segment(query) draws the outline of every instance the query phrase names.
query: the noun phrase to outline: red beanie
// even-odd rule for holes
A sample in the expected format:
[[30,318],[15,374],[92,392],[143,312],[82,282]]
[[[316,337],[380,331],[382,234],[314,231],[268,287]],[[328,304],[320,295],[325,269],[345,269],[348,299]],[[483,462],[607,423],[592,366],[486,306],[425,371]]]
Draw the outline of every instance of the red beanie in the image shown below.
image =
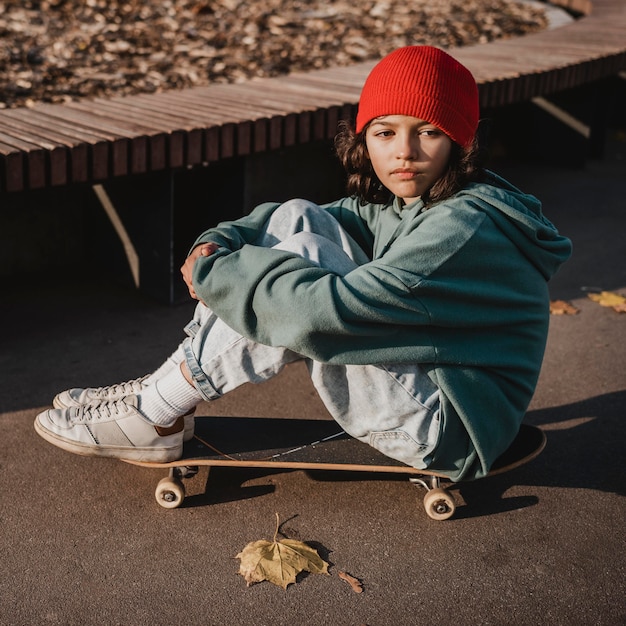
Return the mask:
[[356,133],[360,132],[372,119],[385,115],[407,115],[424,120],[440,128],[454,141],[465,147],[472,141],[477,128],[479,116],[478,89],[475,81],[469,70],[444,51],[430,46],[407,46],[396,50],[382,59],[371,71],[362,89],[356,123]]

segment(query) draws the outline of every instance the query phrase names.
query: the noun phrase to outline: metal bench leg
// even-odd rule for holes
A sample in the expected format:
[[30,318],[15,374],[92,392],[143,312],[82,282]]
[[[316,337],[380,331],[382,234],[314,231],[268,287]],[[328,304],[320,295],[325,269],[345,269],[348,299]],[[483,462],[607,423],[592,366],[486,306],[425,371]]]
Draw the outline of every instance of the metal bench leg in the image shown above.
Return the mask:
[[162,172],[157,175],[149,175],[121,180],[112,180],[103,185],[94,185],[94,191],[100,204],[110,220],[121,243],[135,286],[150,297],[165,303],[173,303],[175,299],[175,280],[179,283],[178,268],[174,268],[173,194],[173,176],[171,172]]

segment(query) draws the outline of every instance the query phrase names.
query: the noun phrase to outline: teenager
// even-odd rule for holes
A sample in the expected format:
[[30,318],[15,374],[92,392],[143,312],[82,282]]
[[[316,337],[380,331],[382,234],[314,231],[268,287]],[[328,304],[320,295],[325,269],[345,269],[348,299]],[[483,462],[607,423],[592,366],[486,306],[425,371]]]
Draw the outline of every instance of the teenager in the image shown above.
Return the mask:
[[247,382],[261,382],[277,374],[287,363],[304,359],[318,393],[333,417],[347,433],[414,467],[442,472],[454,480],[481,477],[514,439],[533,394],[543,358],[549,319],[548,280],[571,253],[571,245],[542,214],[540,202],[478,164],[476,142],[479,113],[477,85],[470,72],[446,52],[431,46],[409,46],[394,51],[375,66],[363,86],[355,127],[344,126],[337,139],[337,152],[348,174],[348,196],[320,207],[304,200],[264,204],[239,220],[222,223],[199,236],[181,270],[192,297],[199,301],[185,340],[161,367],[146,377],[111,387],[70,389],[54,398],[54,407],[36,416],[35,429],[47,441],[77,454],[170,462],[180,457],[185,436],[193,432],[193,410],[200,401],[215,399]]

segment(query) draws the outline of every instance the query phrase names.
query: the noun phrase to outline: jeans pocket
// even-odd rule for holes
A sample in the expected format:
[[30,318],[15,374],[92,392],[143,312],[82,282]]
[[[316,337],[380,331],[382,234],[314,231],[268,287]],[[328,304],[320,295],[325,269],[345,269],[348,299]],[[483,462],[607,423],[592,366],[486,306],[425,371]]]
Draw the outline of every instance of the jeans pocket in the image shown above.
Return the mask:
[[371,432],[369,436],[370,441],[370,445],[389,457],[395,459],[413,467],[421,469],[425,469],[425,457],[431,453],[434,446],[432,443],[419,443],[412,438],[408,433],[400,429],[395,430]]

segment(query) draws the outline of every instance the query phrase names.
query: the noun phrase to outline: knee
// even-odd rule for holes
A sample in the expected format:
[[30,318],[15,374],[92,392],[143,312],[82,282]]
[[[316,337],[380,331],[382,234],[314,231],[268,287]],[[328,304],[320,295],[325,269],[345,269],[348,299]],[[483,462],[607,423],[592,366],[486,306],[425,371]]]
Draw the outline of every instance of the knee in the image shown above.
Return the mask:
[[272,221],[282,224],[290,223],[294,225],[292,231],[303,230],[311,230],[310,225],[316,223],[320,220],[320,216],[325,213],[318,205],[308,200],[297,198],[282,203],[274,212],[272,216]]
[[330,243],[318,234],[303,231],[295,233],[279,243],[273,248],[294,253],[307,259],[317,262],[319,256],[318,249]]
[[300,198],[296,198],[285,201],[275,210],[278,211],[289,212],[290,214],[297,213],[315,212],[321,210],[320,207],[311,201]]

